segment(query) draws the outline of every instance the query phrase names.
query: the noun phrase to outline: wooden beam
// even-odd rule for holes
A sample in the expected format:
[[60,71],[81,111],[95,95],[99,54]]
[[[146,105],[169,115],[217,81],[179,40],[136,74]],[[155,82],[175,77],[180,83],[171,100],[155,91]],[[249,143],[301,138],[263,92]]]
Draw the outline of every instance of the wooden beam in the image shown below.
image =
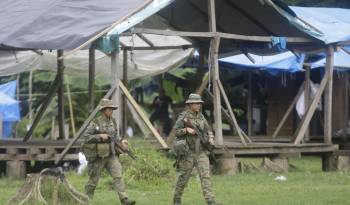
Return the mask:
[[192,45],[187,44],[183,45],[171,46],[153,46],[155,47],[147,46],[138,46],[140,47],[134,46],[136,47],[128,46],[123,46],[121,43],[123,50],[166,50],[181,49],[185,50],[190,48],[194,48],[194,46]]
[[119,65],[119,51],[115,51],[111,53],[111,87],[116,87],[116,90],[112,96],[111,99],[113,103],[113,104],[118,106],[118,108],[117,110],[113,112],[113,117],[116,119],[117,123],[117,129],[120,135],[120,129],[122,121],[121,104],[121,95],[120,90],[118,85],[117,87],[118,82],[121,78],[121,70],[122,70]]
[[[62,152],[56,160],[55,158],[55,163],[56,165],[64,158],[68,151],[81,136],[90,123],[95,117],[96,115],[99,111],[99,106],[97,106],[91,113],[87,119],[85,121],[76,134],[73,138],[73,139],[69,141],[69,142],[65,147],[65,148]],[[114,93],[116,89],[116,84],[115,86],[111,88],[103,98],[110,98]]]
[[57,74],[56,77],[54,81],[52,83],[48,91],[48,93],[44,99],[42,104],[36,116],[33,121],[33,123],[23,139],[24,142],[26,142],[31,138],[34,131],[45,111],[53,98],[55,94],[58,89],[60,82],[59,84],[59,79]]
[[234,114],[231,106],[227,96],[223,87],[220,80],[218,80],[214,83],[217,83],[220,91],[225,103],[230,115],[230,116],[234,123],[235,127],[236,130],[240,138],[243,145],[246,146],[247,144],[242,133],[241,134],[241,129],[238,124],[238,123]]
[[89,83],[88,87],[89,97],[89,106],[91,112],[95,106],[95,50],[94,48],[90,48],[89,51]]
[[133,98],[127,89],[123,84],[122,81],[118,81],[120,82],[118,83],[121,90],[138,114],[142,119],[147,126],[158,141],[164,149],[168,149],[168,146],[163,139],[159,134],[152,124],[149,120],[145,113],[142,109]]
[[[216,36],[221,38],[228,39],[243,41],[264,42],[271,42],[271,37],[269,36],[250,36],[235,34],[219,32],[191,32],[179,31],[165,30],[153,29],[139,28],[135,28],[133,32],[134,33],[138,33],[153,34],[171,36],[191,37],[206,38],[212,38]],[[312,43],[313,41],[307,38],[299,37],[287,37],[286,39],[288,43]]]
[[[209,57],[210,64],[209,65],[210,72],[212,73],[212,81],[214,82],[213,87],[213,93],[214,97],[213,101],[214,107],[214,128],[216,139],[216,143],[219,145],[223,145],[222,123],[221,108],[221,104],[220,91],[217,83],[215,82],[220,79],[219,78],[219,72],[218,57],[220,42],[220,37],[214,36],[211,40],[210,42]],[[216,25],[215,0],[208,0],[208,9],[209,25],[209,29],[212,33],[217,31]]]
[[65,134],[65,126],[64,107],[64,64],[63,59],[61,59],[59,58],[63,56],[63,50],[57,50],[57,74],[59,85],[57,93],[58,97],[58,119],[59,135],[59,139],[66,139]]
[[[310,103],[310,85],[311,87],[310,76],[311,68],[309,67],[305,67],[306,71],[305,72],[305,81],[304,101],[304,105],[305,113],[308,108]],[[310,137],[309,128],[308,128],[305,133],[305,137],[306,141],[308,141]]]
[[248,128],[248,136],[252,136],[253,132],[253,114],[252,93],[253,92],[252,85],[252,72],[250,71],[248,71],[248,94],[247,99],[248,97],[247,104],[247,110]]
[[328,69],[325,73],[325,75],[322,80],[319,88],[314,98],[311,103],[309,108],[305,114],[302,120],[300,125],[297,130],[294,136],[295,142],[294,140],[294,144],[299,144],[303,138],[305,134],[305,132],[317,107],[317,105],[319,102],[321,98],[322,94],[325,89],[327,83],[329,79],[329,72]]
[[294,108],[296,104],[304,89],[305,82],[304,81],[302,85],[301,85],[297,94],[294,98],[291,104],[288,108],[286,112],[282,118],[272,136],[272,138],[276,138],[276,137],[286,121],[287,121],[288,117]]
[[332,110],[333,90],[333,75],[334,55],[334,50],[333,46],[329,45],[327,48],[326,65],[325,69],[329,74],[327,85],[325,92],[325,99],[324,111],[325,115],[324,122],[324,142],[327,143],[332,143]]
[[150,47],[154,47],[154,44],[148,39],[143,35],[145,34],[137,33],[139,34],[135,34],[150,46]]
[[[122,97],[121,107],[122,123],[122,131],[121,129],[122,136],[125,136],[125,134],[127,127],[127,100],[124,94]],[[123,84],[127,87],[128,83],[128,52],[127,50],[123,50],[123,76],[122,80]]]

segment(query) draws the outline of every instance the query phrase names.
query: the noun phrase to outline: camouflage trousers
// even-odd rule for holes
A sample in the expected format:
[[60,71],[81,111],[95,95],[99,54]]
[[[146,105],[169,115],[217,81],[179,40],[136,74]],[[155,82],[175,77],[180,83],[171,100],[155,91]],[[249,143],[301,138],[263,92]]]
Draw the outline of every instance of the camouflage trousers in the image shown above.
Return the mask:
[[181,201],[181,198],[183,194],[184,189],[186,186],[188,182],[192,172],[193,168],[196,167],[198,173],[201,181],[201,184],[204,197],[206,201],[206,202],[210,202],[214,201],[214,198],[211,186],[210,175],[210,166],[209,159],[206,153],[205,152],[201,152],[198,156],[194,154],[190,154],[190,155],[178,160],[178,177],[174,193],[174,201]]
[[113,179],[114,187],[120,200],[121,200],[128,197],[125,191],[125,187],[124,183],[122,179],[122,166],[118,158],[119,157],[109,156],[111,157],[101,158],[97,158],[93,161],[89,161],[88,166],[88,171],[89,179],[85,186],[85,191],[91,200],[92,199],[94,194],[95,189],[98,183],[100,177],[105,167]]

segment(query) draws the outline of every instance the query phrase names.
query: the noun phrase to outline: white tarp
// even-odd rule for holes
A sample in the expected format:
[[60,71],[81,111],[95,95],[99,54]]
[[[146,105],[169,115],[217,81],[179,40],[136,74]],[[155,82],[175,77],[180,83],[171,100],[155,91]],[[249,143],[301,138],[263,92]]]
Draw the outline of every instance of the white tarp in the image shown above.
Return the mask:
[[[167,70],[181,66],[193,52],[193,48],[188,48],[186,49],[151,50],[140,50],[128,51],[128,79],[130,80],[142,77],[156,75],[167,71]],[[44,70],[57,71],[57,65],[56,52],[43,51],[43,55],[40,55],[32,51],[23,51],[19,52],[7,51],[0,51],[0,76],[11,75],[32,70]],[[88,50],[81,50],[69,56],[64,60],[65,68],[65,73],[75,75],[88,75]],[[160,45],[164,46],[191,45],[191,43],[180,37],[172,36],[160,36],[149,34],[144,35],[156,46]],[[96,76],[109,76],[111,68],[110,65],[110,57],[96,50],[96,54],[95,59],[96,63]],[[134,37],[121,37],[120,41],[128,46],[146,46],[144,41],[141,41],[135,34]],[[122,51],[119,56],[119,64],[122,68],[123,58]]]

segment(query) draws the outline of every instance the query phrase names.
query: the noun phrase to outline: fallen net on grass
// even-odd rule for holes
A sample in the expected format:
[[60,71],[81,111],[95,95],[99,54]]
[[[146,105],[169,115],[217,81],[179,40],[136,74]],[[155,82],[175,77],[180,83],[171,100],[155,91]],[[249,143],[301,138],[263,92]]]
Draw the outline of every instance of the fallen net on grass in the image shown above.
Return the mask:
[[77,191],[68,181],[65,177],[62,168],[50,168],[42,170],[39,174],[28,174],[25,182],[13,198],[12,198],[4,205],[27,205],[31,204],[42,205],[85,205],[89,204],[89,198],[85,195]]

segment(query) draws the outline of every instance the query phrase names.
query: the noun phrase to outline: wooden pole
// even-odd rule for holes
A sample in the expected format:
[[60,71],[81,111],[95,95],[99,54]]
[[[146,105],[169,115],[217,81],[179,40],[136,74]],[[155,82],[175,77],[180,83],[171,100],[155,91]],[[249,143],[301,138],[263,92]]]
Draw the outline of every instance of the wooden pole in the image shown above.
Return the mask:
[[[305,84],[304,99],[305,113],[309,106],[310,102],[310,82],[311,84],[310,79],[310,67],[306,67],[305,78]],[[308,128],[305,133],[305,140],[308,141],[309,141],[310,134],[309,133],[309,125]]]
[[[123,136],[124,136],[127,128],[127,100],[125,96],[126,95],[123,95],[122,100],[121,106],[122,110],[121,109],[122,117],[122,129],[121,131]],[[123,83],[127,88],[128,84],[128,52],[127,50],[123,50]]]
[[152,133],[156,138],[160,144],[161,144],[162,148],[167,149],[168,147],[168,146],[163,139],[159,134],[152,124],[149,120],[145,113],[142,109],[133,98],[127,89],[123,84],[122,81],[119,81],[119,86],[121,90],[131,104],[144,122],[151,131]]
[[90,48],[89,51],[89,83],[88,87],[89,93],[89,106],[91,112],[94,109],[95,105],[95,50],[94,48]]
[[[64,157],[72,146],[81,136],[87,127],[94,118],[99,111],[99,106],[97,106],[92,112],[89,116],[85,121],[76,134],[73,139],[71,139],[67,146],[65,148],[60,155],[55,161],[56,166]],[[116,84],[115,86],[111,88],[103,98],[110,98],[114,93],[116,89]]]
[[33,123],[30,128],[28,132],[26,134],[23,140],[24,142],[28,141],[31,137],[35,129],[41,118],[51,101],[55,94],[58,89],[60,82],[59,84],[59,79],[57,74],[56,77],[49,89],[48,94],[45,98],[36,116],[33,121]]
[[252,94],[253,90],[252,89],[252,72],[250,71],[248,71],[248,91],[247,110],[248,128],[248,136],[251,137],[253,133],[253,116]]
[[65,131],[64,112],[64,64],[63,59],[58,59],[63,56],[63,50],[57,50],[57,71],[58,81],[59,85],[57,93],[58,97],[58,115],[59,135],[59,139],[65,139]]
[[322,80],[319,88],[314,98],[311,103],[309,108],[305,114],[298,129],[297,130],[294,136],[295,142],[294,140],[294,144],[299,144],[303,138],[305,134],[305,132],[317,107],[317,105],[319,102],[321,98],[322,94],[325,89],[327,83],[329,79],[329,70],[326,70],[325,75]]
[[76,133],[74,113],[73,108],[71,94],[70,87],[69,82],[70,84],[69,78],[67,75],[67,80],[66,87],[68,95],[69,110],[70,114],[72,130],[73,135],[74,137]]
[[33,76],[33,72],[32,69],[29,73],[29,77],[28,82],[29,83],[28,88],[29,105],[29,124],[32,125],[33,121],[33,106],[32,89]]
[[118,109],[114,112],[113,113],[113,117],[116,119],[118,128],[119,135],[120,133],[120,128],[119,130],[122,121],[121,112],[121,105],[120,107],[121,98],[119,86],[117,86],[118,82],[120,78],[119,58],[119,57],[119,51],[115,51],[111,53],[111,87],[116,87],[116,91],[115,92],[112,96],[112,103],[118,106]]
[[272,138],[276,138],[276,137],[286,121],[287,121],[288,117],[294,108],[298,100],[302,93],[302,92],[304,89],[305,81],[300,87],[298,92],[296,96],[294,98],[291,104],[288,108],[282,119],[279,123],[277,127],[272,136]]
[[[217,82],[220,91],[222,95],[227,108],[229,112],[230,116],[231,117],[233,121],[237,132],[244,146],[246,146],[247,145],[243,135],[242,136],[241,130],[238,124],[235,116],[233,112],[232,108],[225,92],[220,80],[215,81],[216,84]],[[220,111],[221,113],[221,110]]]
[[333,75],[334,55],[334,50],[333,46],[329,45],[327,48],[326,65],[325,69],[329,74],[327,85],[325,92],[325,104],[324,109],[325,114],[324,123],[324,142],[327,143],[332,143],[332,108],[333,88]]

